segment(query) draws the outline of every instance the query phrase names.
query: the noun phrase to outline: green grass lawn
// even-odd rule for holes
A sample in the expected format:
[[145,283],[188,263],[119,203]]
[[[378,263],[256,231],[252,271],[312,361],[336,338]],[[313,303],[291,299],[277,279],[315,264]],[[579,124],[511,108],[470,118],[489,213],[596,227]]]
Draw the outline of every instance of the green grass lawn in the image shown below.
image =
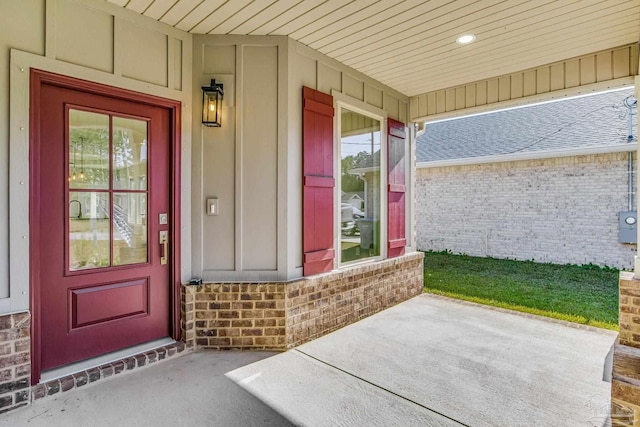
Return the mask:
[[475,257],[437,252],[425,252],[424,283],[426,292],[433,293],[480,303],[614,330],[618,329],[618,271],[614,269],[596,267],[591,265],[586,266],[543,264],[527,261],[517,261]]

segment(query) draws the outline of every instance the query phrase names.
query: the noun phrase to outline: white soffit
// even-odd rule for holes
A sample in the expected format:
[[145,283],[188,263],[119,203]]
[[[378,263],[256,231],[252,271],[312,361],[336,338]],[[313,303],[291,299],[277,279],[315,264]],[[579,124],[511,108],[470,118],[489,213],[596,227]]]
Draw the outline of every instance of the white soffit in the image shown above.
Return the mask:
[[[375,79],[409,96],[415,95],[510,73],[602,50],[636,42],[640,34],[640,0],[534,0],[289,0],[106,0],[113,3],[190,33],[208,34],[286,35]],[[467,45],[456,44],[456,37],[468,33],[476,35],[476,41]]]

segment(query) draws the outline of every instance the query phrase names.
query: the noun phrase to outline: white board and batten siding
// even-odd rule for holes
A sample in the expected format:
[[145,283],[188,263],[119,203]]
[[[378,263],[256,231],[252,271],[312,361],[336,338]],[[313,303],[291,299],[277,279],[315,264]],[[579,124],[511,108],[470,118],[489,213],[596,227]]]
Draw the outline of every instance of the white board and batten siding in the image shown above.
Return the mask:
[[[212,78],[224,84],[223,123],[222,128],[205,128],[198,125],[200,118],[193,116],[193,176],[192,193],[194,204],[191,220],[193,229],[193,270],[209,281],[267,281],[292,279],[302,276],[302,190],[301,186],[302,132],[302,87],[306,86],[328,93],[337,91],[358,103],[385,110],[390,117],[407,122],[409,98],[287,37],[194,35],[193,97],[200,96],[200,85],[208,84]],[[207,216],[202,208],[208,198],[218,198],[220,205],[219,216]]]
[[482,80],[463,85],[430,92],[411,97],[410,104],[410,116],[412,121],[431,121],[549,100],[590,93],[634,84],[634,77],[638,72],[638,48],[635,44],[607,50],[486,80]]
[[[191,87],[191,59],[192,35],[139,16],[107,2],[87,0],[22,0],[0,2],[0,16],[11,17],[3,21],[4,28],[0,34],[0,63],[10,65],[0,75],[0,123],[0,169],[11,171],[0,176],[0,226],[0,314],[22,311],[29,308],[29,156],[29,69],[34,68],[175,100],[182,101],[182,175],[183,189],[181,207],[183,217],[189,217],[191,208],[189,185],[191,181],[190,163],[191,115],[191,91],[183,89]],[[190,256],[190,230],[188,226],[182,229],[181,255],[182,261],[181,275],[184,281],[191,276]]]
[[[286,248],[279,240],[278,230],[286,225],[286,218],[279,217],[279,206],[287,201],[279,189],[283,182],[278,169],[287,163],[281,149],[286,140],[286,124],[279,121],[279,117],[286,109],[286,93],[282,89],[287,71],[287,37],[236,37],[194,36],[193,97],[202,96],[200,86],[209,85],[211,78],[224,85],[222,126],[218,128],[205,127],[200,124],[201,116],[193,114],[193,172],[192,197],[197,208],[193,210],[191,220],[193,231],[193,271],[209,281],[266,281],[286,278],[281,257]],[[204,208],[207,198],[218,198],[220,208],[217,216],[207,216]]]

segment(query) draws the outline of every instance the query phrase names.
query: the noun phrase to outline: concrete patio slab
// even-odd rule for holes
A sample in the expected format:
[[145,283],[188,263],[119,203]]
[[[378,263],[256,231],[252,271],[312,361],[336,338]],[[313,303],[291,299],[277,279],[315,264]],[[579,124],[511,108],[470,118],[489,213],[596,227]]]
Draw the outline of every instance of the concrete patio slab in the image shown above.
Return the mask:
[[[423,417],[430,414],[432,422],[443,422],[439,415],[468,426],[604,426],[607,419],[611,383],[604,381],[606,360],[616,336],[614,332],[580,328],[536,317],[521,315],[427,295],[422,295],[413,299],[291,351],[236,370],[228,375],[256,396],[297,424],[311,426],[340,425],[441,425],[424,423]],[[369,400],[362,391],[374,387],[384,392],[394,403],[386,404],[383,399]],[[359,383],[361,388],[346,386],[353,382]],[[406,410],[417,416],[412,422]]]
[[196,352],[53,397],[37,401],[31,406],[0,415],[0,426],[291,426],[477,426],[540,427],[605,426],[607,422],[610,384],[603,380],[607,356],[616,336],[613,332],[575,327],[552,321],[421,294],[413,299],[288,352],[279,354],[252,352]]
[[[272,362],[265,360],[231,372],[226,375],[257,396],[273,409],[291,419],[297,426],[418,426],[431,427],[460,426],[461,424],[444,416],[360,378],[334,368],[294,350],[274,357]],[[364,356],[361,362],[365,363],[369,356]]]

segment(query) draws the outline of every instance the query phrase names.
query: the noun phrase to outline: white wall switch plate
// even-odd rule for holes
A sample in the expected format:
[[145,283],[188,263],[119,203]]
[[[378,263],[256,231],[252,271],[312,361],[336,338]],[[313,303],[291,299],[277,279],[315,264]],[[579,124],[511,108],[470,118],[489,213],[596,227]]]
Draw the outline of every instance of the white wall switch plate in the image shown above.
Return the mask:
[[219,199],[217,198],[210,198],[206,200],[206,214],[212,216],[217,216],[219,213]]

